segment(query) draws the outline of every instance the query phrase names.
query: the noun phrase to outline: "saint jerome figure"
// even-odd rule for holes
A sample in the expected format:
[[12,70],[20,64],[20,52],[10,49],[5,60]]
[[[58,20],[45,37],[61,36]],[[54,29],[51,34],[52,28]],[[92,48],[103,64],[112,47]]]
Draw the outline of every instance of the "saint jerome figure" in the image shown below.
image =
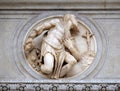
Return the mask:
[[63,16],[63,20],[57,19],[53,19],[49,21],[44,23],[36,28],[34,30],[30,35],[28,38],[27,42],[26,40],[25,50],[31,52],[29,51],[33,50],[34,45],[33,40],[36,37],[40,35],[43,31],[47,31],[44,35],[42,42],[41,49],[39,50],[41,50],[39,62],[41,63],[40,68],[41,72],[47,75],[51,78],[57,79],[61,77],[64,77],[70,70],[80,59],[81,58],[80,53],[75,46],[75,44],[72,40],[73,38],[72,33],[80,32],[78,27],[78,23],[74,15],[68,14],[67,14]]

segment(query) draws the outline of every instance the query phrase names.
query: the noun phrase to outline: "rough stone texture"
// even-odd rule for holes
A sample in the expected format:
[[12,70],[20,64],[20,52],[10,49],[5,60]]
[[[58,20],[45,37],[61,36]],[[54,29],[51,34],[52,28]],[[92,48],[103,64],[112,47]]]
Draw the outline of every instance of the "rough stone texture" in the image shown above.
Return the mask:
[[[0,0],[0,82],[1,84],[0,89],[6,89],[11,87],[13,89],[39,89],[40,86],[50,90],[55,86],[56,88],[58,85],[58,89],[65,89],[69,91],[69,89],[76,89],[77,91],[89,89],[94,91],[107,89],[112,91],[119,90],[120,86],[120,71],[119,67],[120,61],[120,28],[119,30],[120,22],[120,1],[118,0],[84,0],[64,1],[59,0],[57,1],[53,0],[49,2],[45,0],[40,1],[38,0],[29,0],[31,1],[25,0]],[[54,14],[72,13],[81,16],[88,18],[89,21],[98,28],[98,31],[92,28],[93,30],[100,34],[99,36],[101,41],[96,41],[100,44],[99,51],[101,51],[98,55],[99,60],[96,59],[94,64],[85,72],[81,75],[74,78],[55,80],[44,79],[44,80],[38,77],[38,75],[34,76],[30,74],[35,74],[30,69],[26,70],[27,66],[22,65],[26,63],[22,61],[24,60],[21,49],[21,47],[17,44],[21,43],[27,30],[23,29],[23,27],[27,27],[25,28],[28,29],[30,25],[35,22],[30,23],[32,19],[37,17],[38,15],[42,17],[43,17],[43,12],[44,14],[46,13],[52,15],[51,12]],[[89,22],[83,19],[89,26]],[[13,84],[9,84],[9,85],[6,83],[14,83],[14,86]],[[20,84],[18,83],[22,82],[25,84]],[[95,36],[98,37],[97,33]],[[39,84],[39,82],[44,84]],[[33,83],[35,83],[34,85],[33,87]],[[92,83],[90,84],[87,83]],[[31,86],[32,83],[32,88]],[[42,85],[45,84],[44,86]]]

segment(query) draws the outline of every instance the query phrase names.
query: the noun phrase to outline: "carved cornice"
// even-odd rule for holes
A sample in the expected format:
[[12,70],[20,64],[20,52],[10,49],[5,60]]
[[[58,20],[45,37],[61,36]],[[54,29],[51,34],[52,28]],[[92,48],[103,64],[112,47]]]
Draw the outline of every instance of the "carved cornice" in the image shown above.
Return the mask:
[[62,84],[58,83],[52,84],[54,83],[41,83],[43,84],[39,83],[21,83],[23,84],[19,83],[12,83],[6,84],[2,83],[1,85],[0,83],[0,91],[9,91],[13,90],[22,91],[30,90],[34,91],[32,90],[37,91],[49,91],[47,90],[52,91],[62,91],[60,90],[64,91],[62,90],[67,91],[119,91],[120,89],[120,84],[111,83],[113,84],[108,83],[104,84],[98,83],[97,84],[93,83],[89,84],[89,83],[84,84],[86,83],[83,84],[81,83],[65,84],[64,83]]
[[120,9],[120,1],[118,0],[56,0],[58,1],[54,0],[1,0],[0,3],[0,9]]

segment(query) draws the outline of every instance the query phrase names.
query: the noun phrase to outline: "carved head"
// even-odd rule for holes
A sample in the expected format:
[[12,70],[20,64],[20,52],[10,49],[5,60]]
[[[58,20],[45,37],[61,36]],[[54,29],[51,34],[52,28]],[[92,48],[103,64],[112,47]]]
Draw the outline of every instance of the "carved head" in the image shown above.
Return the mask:
[[75,16],[71,14],[66,14],[63,16],[64,22],[69,22],[67,21],[71,20],[71,18],[75,18]]
[[74,35],[78,34],[79,31],[80,33],[78,26],[78,22],[75,16],[71,14],[66,14],[63,16],[64,26],[65,30],[65,34],[68,38],[69,36],[69,35],[73,34]]

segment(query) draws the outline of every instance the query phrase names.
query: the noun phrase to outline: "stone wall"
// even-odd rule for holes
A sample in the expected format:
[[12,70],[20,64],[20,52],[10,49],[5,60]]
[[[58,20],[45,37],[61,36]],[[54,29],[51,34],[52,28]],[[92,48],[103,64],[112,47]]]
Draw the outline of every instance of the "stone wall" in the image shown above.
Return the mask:
[[[29,91],[35,89],[52,90],[59,89],[57,90],[65,89],[68,91],[72,89],[71,91],[77,90],[78,91],[84,90],[88,91],[89,90],[95,91],[102,90],[100,91],[107,90],[113,91],[117,90],[119,91],[120,85],[120,68],[119,70],[120,62],[120,28],[119,30],[120,22],[120,1],[118,0],[73,0],[69,1],[65,0],[50,0],[52,1],[46,0],[0,0],[0,85],[0,89],[25,89]],[[93,63],[85,72],[80,75],[76,77],[65,79],[55,80],[45,79],[41,79],[37,74],[35,75],[31,75],[35,73],[25,65],[27,64],[22,54],[22,49],[21,45],[23,40],[24,40],[24,36],[23,36],[34,22],[34,19],[39,19],[40,17],[44,17],[47,15],[58,15],[65,14],[67,13],[74,14],[78,16],[85,17],[83,20],[91,29],[95,31],[95,35],[98,39],[97,43],[99,44],[98,47],[99,45],[97,56]],[[93,28],[91,24],[95,26]],[[38,17],[39,15],[39,18],[35,18]]]

